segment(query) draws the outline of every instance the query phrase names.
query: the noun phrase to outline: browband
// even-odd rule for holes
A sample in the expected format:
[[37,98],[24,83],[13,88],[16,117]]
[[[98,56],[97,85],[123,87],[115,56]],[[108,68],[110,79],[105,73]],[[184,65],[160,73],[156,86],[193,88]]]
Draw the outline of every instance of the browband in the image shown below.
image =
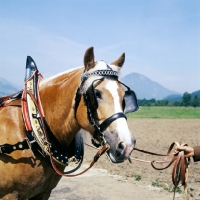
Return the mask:
[[82,76],[81,80],[83,81],[88,78],[88,77],[92,75],[103,76],[114,76],[118,78],[118,72],[117,72],[113,70],[107,65],[110,69],[106,70],[99,70],[89,73],[83,73]]

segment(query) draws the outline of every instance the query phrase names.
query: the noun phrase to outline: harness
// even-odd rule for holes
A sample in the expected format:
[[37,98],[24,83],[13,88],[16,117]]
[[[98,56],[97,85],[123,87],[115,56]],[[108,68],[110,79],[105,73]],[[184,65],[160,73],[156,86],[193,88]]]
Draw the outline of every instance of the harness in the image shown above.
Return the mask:
[[[125,113],[136,111],[139,107],[135,93],[127,86],[118,80],[118,73],[114,71],[108,66],[108,70],[100,70],[90,73],[83,73],[81,80],[81,84],[77,89],[75,101],[75,115],[81,99],[81,90],[89,76],[96,75],[101,77],[93,82],[83,94],[84,100],[87,108],[87,112],[89,121],[95,129],[92,140],[93,146],[100,147],[89,167],[81,173],[70,175],[70,174],[78,169],[82,165],[84,151],[83,144],[83,139],[80,133],[78,132],[73,140],[67,148],[61,145],[52,132],[45,118],[40,99],[38,86],[43,77],[39,72],[33,59],[28,56],[27,58],[24,89],[18,94],[11,95],[7,97],[0,98],[0,108],[6,106],[8,100],[12,100],[21,98],[22,115],[25,123],[27,137],[24,140],[13,145],[9,144],[0,145],[0,153],[11,153],[16,150],[32,149],[34,152],[38,152],[43,156],[48,159],[56,172],[61,175],[70,177],[79,175],[85,172],[95,164],[101,155],[103,155],[109,148],[109,146],[104,138],[103,131],[115,120],[122,117],[126,119]],[[103,81],[105,78],[111,78],[118,81],[121,84],[127,88],[123,101],[123,106],[124,112],[116,113],[99,125],[94,118],[94,114],[98,107],[98,103],[94,87],[94,82],[97,81]],[[57,169],[55,162],[67,167],[71,162],[74,166],[72,170],[69,170],[63,173]]]
[[16,150],[32,149],[34,152],[38,152],[44,157],[48,159],[51,163],[54,162],[58,163],[64,166],[68,166],[69,164],[73,164],[73,169],[67,171],[66,174],[71,173],[77,170],[81,165],[83,160],[84,148],[83,139],[79,131],[68,147],[64,147],[55,137],[52,132],[45,118],[40,99],[38,91],[38,87],[39,83],[42,79],[42,76],[39,72],[35,63],[31,57],[27,57],[26,70],[24,90],[17,94],[11,95],[7,97],[0,98],[1,101],[0,108],[6,106],[8,100],[12,100],[21,98],[22,113],[26,129],[26,133],[27,137],[21,142],[19,142],[13,145],[9,144],[0,145],[0,153],[5,153],[9,154]]

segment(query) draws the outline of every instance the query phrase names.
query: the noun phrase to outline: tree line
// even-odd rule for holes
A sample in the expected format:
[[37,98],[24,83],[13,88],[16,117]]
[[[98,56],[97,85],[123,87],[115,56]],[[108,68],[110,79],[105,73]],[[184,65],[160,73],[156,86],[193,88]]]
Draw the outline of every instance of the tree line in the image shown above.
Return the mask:
[[140,100],[139,98],[138,102],[140,106],[179,106],[190,107],[188,106],[195,107],[200,107],[200,99],[196,94],[193,99],[190,93],[186,92],[185,92],[182,97],[182,100],[178,101],[159,100],[153,99],[155,98],[148,100],[144,99]]

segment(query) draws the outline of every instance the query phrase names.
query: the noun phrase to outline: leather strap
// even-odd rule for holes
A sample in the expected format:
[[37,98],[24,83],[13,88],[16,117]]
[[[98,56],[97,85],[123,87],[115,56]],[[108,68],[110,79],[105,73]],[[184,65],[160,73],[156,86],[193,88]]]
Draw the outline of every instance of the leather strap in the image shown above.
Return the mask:
[[121,113],[117,113],[111,116],[104,121],[98,126],[100,128],[96,130],[95,131],[93,135],[93,138],[97,138],[99,134],[99,131],[102,132],[106,130],[107,128],[111,123],[119,118],[123,118],[127,119],[126,115],[124,113],[120,112]]
[[29,144],[27,140],[27,137],[24,141],[20,142],[17,143],[12,145],[10,144],[6,144],[0,145],[0,153],[10,154],[11,153],[14,151],[19,150],[29,149],[30,148]]
[[[173,199],[175,199],[175,196],[176,188],[182,185],[183,187],[184,185],[185,199],[188,200],[189,200],[189,197],[187,191],[187,185],[188,171],[188,167],[190,163],[190,158],[185,158],[184,153],[184,151],[178,151],[174,153],[173,154],[173,159],[172,157],[171,161],[167,161],[175,145],[179,147],[180,146],[189,146],[186,144],[185,143],[180,145],[178,142],[173,142],[170,146],[166,154],[160,154],[148,151],[142,150],[137,148],[133,149],[141,152],[151,154],[151,155],[164,156],[163,160],[159,161],[153,160],[155,161],[146,161],[138,159],[132,158],[130,159],[138,161],[151,163],[151,165],[154,169],[158,170],[162,170],[166,169],[172,165],[174,162],[174,165],[172,171],[172,181],[175,187],[174,190],[174,194]],[[158,164],[169,163],[164,167],[156,167],[155,164],[158,163]]]
[[12,100],[19,99],[21,97],[22,91],[22,90],[15,93],[8,96],[6,96],[0,97],[0,109],[7,106],[6,105],[6,104],[8,100]]
[[8,100],[19,93],[23,91],[18,92],[20,91],[16,92],[16,93],[6,96],[0,97],[0,101],[3,102]]
[[87,168],[81,172],[76,174],[67,174],[62,172],[57,168],[51,155],[50,156],[50,160],[53,168],[56,172],[58,174],[62,176],[69,177],[73,177],[81,175],[89,170],[98,160],[106,151],[110,148],[108,144],[107,143],[103,145],[101,149],[100,148],[94,157],[93,160],[90,164],[88,168]]
[[108,118],[99,125],[100,129],[101,132],[105,131],[107,128],[111,123],[119,118],[123,118],[127,119],[126,115],[122,112],[118,113],[117,113]]

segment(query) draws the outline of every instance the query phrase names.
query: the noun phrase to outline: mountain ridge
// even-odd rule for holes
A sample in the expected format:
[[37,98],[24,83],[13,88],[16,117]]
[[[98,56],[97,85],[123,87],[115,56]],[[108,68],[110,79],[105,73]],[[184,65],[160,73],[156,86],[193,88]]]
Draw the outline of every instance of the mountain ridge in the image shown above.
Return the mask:
[[151,99],[153,98],[157,100],[161,100],[170,95],[175,94],[180,94],[180,93],[170,90],[164,87],[160,84],[156,82],[141,74],[137,73],[131,73],[121,78],[121,81],[128,85],[130,88],[136,92],[138,99]]
[[17,86],[11,82],[1,77],[0,78],[0,97],[3,96],[9,95],[14,93],[18,91],[19,91],[19,90],[18,86]]
[[[177,101],[181,102],[182,100],[182,96],[184,95],[170,95],[166,97],[165,96],[164,100],[168,100],[170,102]],[[197,97],[200,98],[200,90],[198,90],[189,94],[191,94],[191,99],[193,99],[195,95],[199,96]]]

